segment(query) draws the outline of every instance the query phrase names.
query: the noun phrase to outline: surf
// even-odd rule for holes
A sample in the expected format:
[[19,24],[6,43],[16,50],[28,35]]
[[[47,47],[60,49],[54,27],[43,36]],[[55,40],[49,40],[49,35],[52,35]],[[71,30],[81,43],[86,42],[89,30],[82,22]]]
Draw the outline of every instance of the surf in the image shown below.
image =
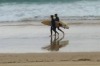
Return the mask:
[[[59,14],[59,17],[63,19],[63,18],[66,19],[67,19],[67,17],[71,16],[72,19],[74,18],[72,16],[75,16],[75,19],[77,19],[82,16],[82,17],[85,16],[100,16],[100,7],[99,9],[100,3],[99,5],[100,1],[98,0],[93,1],[87,0],[53,0],[50,2],[46,0],[28,0],[30,1],[24,0],[19,0],[13,1],[15,0],[9,0],[9,1],[7,0],[3,1],[5,0],[0,0],[0,22],[7,22],[11,21],[14,22],[19,21],[17,22],[21,21],[19,22],[24,21],[30,21],[43,19],[50,18],[48,17],[52,14],[56,14],[55,13]],[[80,17],[77,17],[78,16]]]

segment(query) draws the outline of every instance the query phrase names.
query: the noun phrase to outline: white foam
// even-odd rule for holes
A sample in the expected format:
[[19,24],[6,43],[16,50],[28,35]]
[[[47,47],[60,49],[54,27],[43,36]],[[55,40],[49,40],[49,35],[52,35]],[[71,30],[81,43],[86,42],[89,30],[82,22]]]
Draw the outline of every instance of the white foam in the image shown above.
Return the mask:
[[55,3],[51,4],[53,3],[49,4],[51,3],[47,4],[31,4],[33,3],[29,4],[23,4],[25,3],[21,4],[4,4],[0,5],[0,21],[17,21],[22,19],[29,18],[41,17],[48,16],[52,14],[58,13],[60,17],[61,16],[89,16],[91,15],[96,16],[100,16],[100,7],[99,9],[100,5],[100,1],[78,1],[80,2],[66,3],[57,3],[53,4]]

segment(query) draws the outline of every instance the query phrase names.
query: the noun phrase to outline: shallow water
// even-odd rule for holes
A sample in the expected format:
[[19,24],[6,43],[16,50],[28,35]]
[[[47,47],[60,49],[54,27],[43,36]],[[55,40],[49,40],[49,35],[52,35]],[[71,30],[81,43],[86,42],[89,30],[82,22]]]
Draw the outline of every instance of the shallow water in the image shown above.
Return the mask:
[[29,52],[27,53],[33,52],[33,53],[37,52],[35,53],[46,52],[50,52],[54,51],[61,52],[95,52],[100,51],[100,27],[99,27],[100,25],[93,25],[95,24],[88,25],[84,24],[78,25],[69,25],[70,29],[63,29],[62,27],[62,29],[65,33],[64,38],[63,35],[60,31],[59,33],[60,33],[58,40],[57,37],[58,37],[57,35],[56,40],[54,36],[52,37],[53,38],[49,37],[50,33],[50,27],[46,26],[35,26],[27,24],[21,25],[9,25],[5,24],[7,25],[0,25],[0,53],[25,53]]

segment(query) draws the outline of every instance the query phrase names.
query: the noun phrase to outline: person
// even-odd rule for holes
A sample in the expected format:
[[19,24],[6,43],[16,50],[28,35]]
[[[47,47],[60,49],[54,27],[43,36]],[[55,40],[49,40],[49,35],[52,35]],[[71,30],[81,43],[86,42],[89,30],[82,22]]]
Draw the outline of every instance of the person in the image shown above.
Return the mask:
[[52,35],[52,29],[55,33],[55,37],[57,32],[58,36],[59,34],[56,30],[56,25],[53,15],[51,15],[51,37]]
[[[57,14],[55,14],[55,20],[56,22],[60,22],[60,20]],[[59,31],[61,31],[64,35],[64,33],[60,28],[59,26],[57,27]],[[59,25],[60,25],[60,24],[59,23]]]

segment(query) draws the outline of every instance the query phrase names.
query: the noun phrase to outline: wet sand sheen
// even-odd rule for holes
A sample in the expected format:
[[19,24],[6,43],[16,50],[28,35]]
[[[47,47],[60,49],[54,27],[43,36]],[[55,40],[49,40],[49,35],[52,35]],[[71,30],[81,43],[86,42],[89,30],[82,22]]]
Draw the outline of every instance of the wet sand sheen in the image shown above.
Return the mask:
[[[49,31],[50,27],[46,26],[34,26],[27,24],[29,25],[17,26],[9,26],[11,25],[6,26],[2,26],[0,27],[0,31],[3,31],[1,32],[0,33],[0,66],[35,66],[100,66],[100,45],[99,47],[100,40],[99,42],[100,36],[99,37],[100,32],[99,29],[100,29],[99,25],[86,25],[82,24],[74,25],[70,25],[69,24],[70,28],[69,30],[65,30],[63,29],[65,33],[65,36],[62,36],[61,32],[60,35],[58,39],[55,39],[54,35],[51,41],[51,38],[49,37],[50,33]],[[56,44],[50,45],[52,44],[50,43],[58,43]],[[55,52],[58,51],[60,52]]]
[[[25,53],[30,52],[34,53],[35,52],[48,52],[48,49],[50,53],[51,52],[50,48],[53,48],[53,51],[66,52],[92,52],[99,51],[100,49],[100,44],[99,46],[100,40],[99,42],[100,36],[99,37],[100,32],[99,30],[100,28],[98,24],[97,25],[91,24],[92,25],[87,24],[89,25],[83,24],[73,25],[69,25],[70,28],[68,29],[62,29],[65,33],[64,37],[63,37],[61,32],[59,32],[60,34],[59,39],[55,41],[57,42],[55,43],[60,43],[52,46],[51,45],[51,38],[49,37],[50,33],[50,27],[46,26],[38,26],[28,25],[30,24],[26,25],[28,24],[21,26],[16,25],[18,26],[1,26],[0,29],[1,33],[0,31],[0,52],[3,53]],[[53,35],[53,39],[52,42],[55,42],[54,37]],[[49,48],[46,48],[47,47]]]

